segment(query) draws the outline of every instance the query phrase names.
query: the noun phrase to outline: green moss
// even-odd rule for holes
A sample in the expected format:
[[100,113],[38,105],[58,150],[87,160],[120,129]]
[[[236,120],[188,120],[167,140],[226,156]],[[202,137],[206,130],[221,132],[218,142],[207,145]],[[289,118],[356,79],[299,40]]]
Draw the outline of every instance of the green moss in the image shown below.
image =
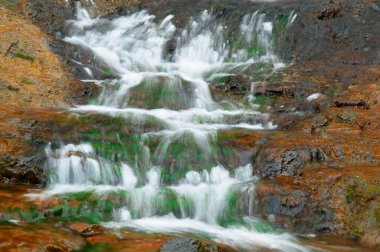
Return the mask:
[[262,46],[257,46],[255,47],[250,47],[246,49],[249,56],[250,57],[254,56],[257,57],[261,57],[265,55],[266,53],[266,51],[264,47]]
[[375,225],[376,227],[380,227],[380,203],[377,203],[377,204],[374,211],[375,218],[376,222]]
[[11,85],[8,85],[7,88],[8,90],[14,92],[18,92],[20,89]]
[[166,184],[170,184],[178,182],[178,180],[184,177],[186,173],[192,170],[198,171],[205,170],[210,170],[215,164],[211,156],[204,152],[202,148],[195,140],[192,134],[183,134],[179,136],[171,142],[167,148],[164,156],[156,156],[153,162],[161,165],[162,169],[161,175],[162,181]]
[[288,33],[289,30],[287,26],[291,20],[290,19],[295,16],[293,11],[290,12],[284,13],[277,15],[274,22],[273,31],[273,35],[275,43],[275,45],[279,46],[284,44],[287,43]]
[[118,202],[117,202],[107,199],[103,200],[100,200],[98,203],[97,209],[102,213],[106,214],[110,214],[114,211],[113,210],[120,207],[120,203]]
[[354,187],[348,187],[348,189],[346,191],[346,200],[350,203],[354,200],[355,194]]
[[233,36],[233,37],[229,39],[232,50],[234,52],[241,50],[244,50],[247,54],[248,58],[258,58],[266,54],[266,50],[264,46],[259,44],[259,41],[256,39],[250,42],[247,41],[243,38],[239,36]]
[[257,111],[261,113],[267,113],[268,111],[268,110],[267,106],[258,106],[260,107],[256,108],[256,112]]
[[351,176],[346,178],[347,187],[346,188],[346,199],[348,203],[353,203],[360,206],[366,206],[369,201],[375,194],[374,192],[370,191],[368,185],[367,181],[363,178],[359,176]]
[[24,77],[22,78],[21,79],[21,83],[23,84],[30,85],[34,85],[34,82],[31,80],[25,77]]
[[359,239],[363,234],[363,231],[361,230],[357,227],[355,229],[350,232],[350,234],[351,238],[357,240],[355,239]]
[[335,84],[330,85],[327,91],[325,92],[327,96],[334,97],[335,97],[340,94],[344,92],[345,89],[344,88],[342,85],[343,84],[337,83],[333,83]]
[[262,106],[264,105],[268,106],[272,106],[276,101],[276,99],[268,96],[258,96],[254,97],[251,101],[251,103]]
[[294,95],[294,99],[297,101],[301,101],[302,99],[302,95]]
[[168,188],[164,188],[166,189],[161,190],[158,197],[157,196],[155,204],[158,206],[158,215],[166,215],[170,213],[172,213],[176,214],[180,213],[180,206],[177,195],[174,191]]
[[114,74],[113,73],[112,69],[108,67],[103,66],[103,67],[100,68],[100,71],[105,74],[110,75]]
[[129,97],[128,104],[136,107],[150,109],[160,108],[183,109],[188,108],[192,101],[192,84],[178,76],[173,78],[175,79],[167,77],[162,76],[160,77],[156,77],[143,80],[140,84],[130,89],[129,93]]
[[[22,210],[16,209],[18,213],[20,219],[29,222],[39,222],[46,221],[50,219],[53,219],[57,221],[84,221],[92,224],[96,224],[102,221],[108,221],[112,220],[112,216],[113,210],[120,207],[120,203],[113,201],[109,199],[94,199],[89,198],[85,201],[78,204],[64,204],[56,206],[49,210],[43,211],[39,211],[33,208],[26,210]],[[74,199],[71,197],[71,203],[75,203]]]
[[369,184],[368,186],[368,190],[373,193],[377,195],[380,195],[380,184],[376,183],[377,184]]
[[[109,135],[103,132],[101,133],[93,130],[87,134],[87,138],[90,139],[89,142],[93,147],[98,155],[110,160],[117,162],[123,162],[134,165],[138,160],[138,158],[143,151],[143,147],[141,137],[138,135],[130,134],[132,135],[125,135],[122,133],[120,135],[113,133],[113,135]],[[120,174],[119,166],[114,165],[114,171],[116,174]],[[98,138],[108,138],[108,140],[94,140]]]
[[17,51],[15,54],[16,57],[18,58],[32,62],[34,62],[34,60],[35,60],[33,56],[29,55],[26,53],[22,51]]
[[223,227],[236,226],[244,226],[245,224],[245,223],[242,218],[238,216],[228,215],[224,215],[218,219],[218,221],[219,225]]
[[17,226],[17,224],[13,222],[6,220],[0,220],[0,227],[1,225],[12,226]]
[[217,132],[216,145],[223,145],[224,142],[228,140],[232,140],[240,137],[245,135],[239,132],[235,132],[220,130]]
[[[101,222],[102,220],[102,219],[99,212],[93,211],[90,211],[82,213],[79,217],[80,220],[83,220],[91,224],[97,224]],[[75,217],[77,216],[73,216],[71,217]]]
[[93,243],[95,244],[86,243],[86,245],[82,248],[79,250],[73,250],[76,252],[112,252],[112,250],[110,248],[108,243],[104,242],[105,243]]
[[30,209],[26,210],[17,209],[18,214],[20,219],[26,221],[33,222],[37,221],[42,218],[44,217],[43,213],[39,212],[36,208],[31,207]]
[[270,76],[268,80],[269,82],[274,83],[280,83],[281,81],[279,76],[277,75],[279,74],[275,74],[275,73],[271,75]]
[[231,191],[228,196],[227,199],[227,204],[224,213],[219,217],[218,222],[221,226],[226,227],[233,225],[244,225],[244,222],[240,216],[239,218],[239,206],[238,206],[240,198],[239,194],[235,191]]
[[184,215],[187,217],[194,217],[195,213],[195,206],[193,201],[192,200],[182,196],[179,196],[179,199],[178,199],[182,207],[181,211],[183,211]]
[[9,6],[15,6],[19,4],[20,2],[20,0],[0,0],[0,2],[5,4]]
[[214,79],[214,83],[218,84],[222,84],[226,83],[229,78],[229,76],[220,76],[222,77],[218,77]]
[[81,191],[83,192],[70,193],[66,195],[65,196],[69,198],[71,198],[77,201],[84,201],[88,199],[93,193],[92,191]]
[[88,131],[83,134],[86,138],[87,139],[99,139],[102,135],[101,131],[98,129],[92,129]]

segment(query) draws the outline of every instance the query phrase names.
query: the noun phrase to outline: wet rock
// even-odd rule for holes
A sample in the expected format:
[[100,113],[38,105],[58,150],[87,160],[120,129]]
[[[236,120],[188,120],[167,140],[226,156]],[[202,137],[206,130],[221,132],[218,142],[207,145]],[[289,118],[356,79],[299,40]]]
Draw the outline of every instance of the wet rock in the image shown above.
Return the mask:
[[343,111],[339,113],[338,112],[337,117],[338,119],[344,122],[353,123],[356,121],[357,117],[357,112],[353,111]]
[[41,184],[45,182],[45,178],[42,166],[44,158],[38,155],[27,157],[22,156],[18,157],[11,156],[11,155],[6,154],[4,155],[0,155],[0,180],[16,183]]
[[326,161],[326,156],[322,149],[308,146],[298,146],[290,150],[280,150],[276,148],[270,148],[261,150],[258,155],[253,158],[253,165],[254,175],[264,178],[266,177],[287,176],[302,176],[304,169],[304,165],[307,164],[316,162],[318,163]]
[[[379,42],[380,38],[379,34],[369,36],[368,31],[375,31],[375,27],[379,25],[378,12],[370,7],[368,3],[361,1],[309,1],[297,6],[297,18],[290,29],[291,29],[279,45],[279,50],[283,58],[296,60],[298,63],[304,59],[324,59],[324,64],[339,63],[340,59],[337,55],[342,55],[346,62],[353,61],[354,52],[358,52],[366,54],[365,49],[374,50]],[[361,64],[366,63],[373,64],[376,60],[375,56],[369,53],[367,57],[355,59],[355,62]]]
[[251,83],[249,78],[243,75],[236,75],[228,76],[224,82],[224,83],[216,85],[216,88],[221,89],[222,91],[237,95],[243,95],[251,89]]
[[280,178],[270,181],[266,180],[262,181],[256,190],[256,196],[253,210],[255,215],[267,220],[275,226],[296,232],[309,233],[319,233],[330,232],[335,229],[334,216],[334,212],[331,208],[320,203],[321,199],[318,197],[313,196],[312,191],[306,186],[291,184]]
[[74,223],[69,226],[70,229],[73,230],[81,235],[81,236],[86,237],[90,237],[102,234],[104,233],[104,229],[99,225],[90,225],[86,223]]
[[354,101],[356,100],[351,101],[335,100],[334,103],[336,107],[350,107],[365,108],[369,108],[369,104],[364,100],[360,100]]
[[46,247],[46,251],[49,252],[66,252],[67,250],[59,246],[55,245],[47,245]]
[[253,91],[254,95],[263,95],[267,96],[278,95],[291,97],[294,96],[294,86],[293,86],[289,84],[282,84],[266,82],[257,82],[259,83],[255,83]]
[[341,13],[342,9],[342,6],[335,4],[329,4],[329,5],[324,7],[316,13],[316,17],[320,20],[324,20],[338,17]]
[[[102,80],[107,79],[115,79],[118,77],[112,73],[105,63],[99,61],[93,54],[89,49],[84,48],[65,43],[60,43],[60,47],[55,49],[55,51],[64,57],[71,60],[67,62],[69,66],[72,73],[77,77],[81,79],[98,79]],[[91,74],[85,70],[86,68],[90,70]]]
[[160,249],[160,252],[222,252],[223,250],[218,245],[211,243],[199,240],[192,238],[178,238],[167,241],[163,244]]
[[74,14],[74,6],[70,3],[75,1],[55,0],[47,0],[43,1],[28,1],[26,8],[26,13],[30,19],[31,19],[48,34],[53,35],[64,27],[66,20],[72,18]]
[[364,160],[365,158],[365,161],[372,163],[376,161],[374,156],[371,154],[370,153],[369,155],[365,156]]
[[311,128],[314,129],[325,127],[327,126],[329,121],[327,117],[323,115],[319,115],[313,118]]
[[330,103],[328,98],[326,96],[322,95],[315,99],[309,102],[310,107],[310,111],[313,112],[321,112],[325,111],[330,107]]

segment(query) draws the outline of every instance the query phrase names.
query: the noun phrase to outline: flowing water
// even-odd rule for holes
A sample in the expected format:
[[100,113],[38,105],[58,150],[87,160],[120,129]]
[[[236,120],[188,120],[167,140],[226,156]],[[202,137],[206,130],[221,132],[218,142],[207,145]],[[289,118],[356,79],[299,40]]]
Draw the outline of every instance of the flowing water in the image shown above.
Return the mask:
[[[142,231],[182,235],[186,234],[210,239],[227,244],[240,251],[252,251],[264,248],[282,251],[307,251],[292,235],[271,229],[252,216],[250,205],[253,201],[256,178],[252,177],[251,163],[242,161],[233,167],[223,160],[229,151],[221,153],[217,138],[223,131],[235,129],[258,130],[270,130],[276,127],[268,120],[268,115],[257,111],[250,95],[240,100],[226,99],[213,100],[210,86],[233,75],[253,68],[266,70],[270,74],[285,65],[274,52],[273,23],[265,14],[258,11],[245,15],[241,20],[240,26],[235,28],[234,36],[229,35],[229,27],[219,22],[213,14],[206,10],[190,18],[185,27],[177,28],[171,15],[159,20],[144,10],[111,20],[90,17],[87,11],[78,6],[77,19],[68,22],[68,34],[64,40],[91,52],[103,71],[115,78],[96,82],[103,88],[100,96],[92,104],[73,108],[72,112],[80,115],[93,114],[102,114],[115,118],[128,126],[128,132],[113,132],[114,143],[90,141],[79,144],[51,145],[46,147],[47,162],[46,169],[50,177],[49,188],[40,194],[29,196],[44,198],[86,191],[102,197],[116,191],[121,195],[120,205],[112,207],[112,218],[102,223],[108,228],[130,228]],[[296,18],[296,13],[290,13],[284,28],[289,27]],[[89,66],[83,68],[91,79],[93,74]],[[236,211],[239,204],[241,212]]]

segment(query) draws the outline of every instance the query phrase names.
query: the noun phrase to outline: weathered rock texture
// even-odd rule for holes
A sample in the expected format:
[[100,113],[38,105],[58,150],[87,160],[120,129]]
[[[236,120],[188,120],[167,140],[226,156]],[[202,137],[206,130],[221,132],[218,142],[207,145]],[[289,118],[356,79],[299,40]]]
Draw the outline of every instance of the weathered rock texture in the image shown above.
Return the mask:
[[[255,95],[269,98],[271,102],[261,105],[262,111],[269,112],[273,122],[279,126],[279,130],[274,132],[240,132],[228,143],[241,154],[238,158],[225,160],[226,164],[245,163],[252,157],[255,175],[263,178],[257,188],[252,211],[258,216],[278,227],[301,233],[321,233],[336,234],[360,240],[364,244],[380,246],[380,169],[380,103],[380,46],[380,0],[316,1],[291,0],[271,2],[191,0],[152,0],[114,1],[98,0],[96,6],[89,5],[91,1],[80,1],[90,9],[91,15],[112,18],[137,10],[147,9],[159,19],[174,12],[176,25],[183,25],[189,16],[211,7],[217,15],[218,20],[235,24],[245,14],[261,8],[268,16],[280,19],[294,10],[297,14],[297,19],[288,32],[279,34],[275,40],[277,53],[291,65],[266,78],[260,78],[255,90]],[[74,102],[80,102],[93,93],[91,88],[80,85],[72,73],[81,79],[87,75],[71,59],[82,61],[93,70],[97,78],[113,77],[97,71],[102,63],[95,62],[91,53],[75,48],[53,38],[60,38],[67,32],[65,20],[75,17],[75,2],[59,0],[21,1],[18,6],[0,5],[0,111],[0,180],[29,183],[43,183],[44,179],[41,167],[43,145],[50,138],[40,134],[44,131],[57,140],[53,133],[63,131],[54,127],[54,113],[35,108],[66,108]],[[241,73],[237,73],[216,88],[235,97],[244,95],[250,90],[252,78],[242,78]],[[310,101],[306,98],[313,93],[322,93],[317,99]]]
[[[0,109],[0,180],[18,183],[25,183],[40,184],[44,182],[44,178],[42,166],[44,158],[44,141],[36,136],[37,132],[43,132],[44,130],[39,123],[40,120],[45,120],[54,114],[52,110],[66,109],[75,103],[84,103],[95,89],[90,85],[81,83],[75,76],[70,73],[66,60],[52,52],[50,46],[52,39],[44,33],[23,14],[27,1],[22,1],[16,5],[10,4],[6,1],[0,5]],[[55,14],[51,13],[48,18]]]

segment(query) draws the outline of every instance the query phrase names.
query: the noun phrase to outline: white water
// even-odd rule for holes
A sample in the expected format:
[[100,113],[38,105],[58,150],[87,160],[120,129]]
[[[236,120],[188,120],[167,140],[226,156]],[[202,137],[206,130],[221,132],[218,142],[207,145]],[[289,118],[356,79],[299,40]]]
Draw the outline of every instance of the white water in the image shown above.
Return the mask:
[[[258,11],[243,17],[239,30],[240,43],[258,48],[263,52],[252,55],[242,47],[236,48],[224,40],[226,30],[222,24],[218,24],[210,13],[205,11],[190,20],[188,26],[179,32],[173,23],[173,16],[169,16],[157,23],[155,17],[143,11],[113,20],[92,19],[84,9],[78,8],[78,20],[69,21],[71,34],[64,41],[89,49],[103,66],[119,78],[113,81],[99,82],[104,88],[97,105],[90,105],[73,108],[73,112],[82,114],[95,112],[124,118],[133,125],[140,125],[153,120],[160,130],[145,130],[141,136],[142,141],[151,136],[158,137],[159,143],[153,154],[143,141],[137,159],[144,162],[143,168],[135,163],[111,160],[99,155],[89,143],[63,145],[59,148],[46,147],[47,161],[46,168],[50,175],[50,187],[41,194],[28,196],[44,198],[75,192],[90,191],[101,196],[113,191],[128,191],[124,205],[114,211],[114,221],[103,224],[111,228],[132,228],[143,231],[176,234],[192,234],[228,244],[239,250],[256,251],[263,247],[283,251],[307,251],[289,234],[260,233],[254,226],[248,227],[252,219],[245,217],[245,226],[237,223],[221,227],[220,221],[229,214],[228,202],[230,194],[240,187],[249,192],[248,199],[252,200],[255,180],[252,176],[252,166],[245,164],[239,167],[224,167],[212,151],[218,130],[242,128],[250,130],[271,129],[275,127],[268,120],[268,115],[254,111],[251,106],[235,102],[232,110],[227,110],[212,99],[209,86],[214,78],[231,75],[232,69],[242,69],[263,61],[275,70],[285,65],[273,52],[273,23]],[[170,148],[184,137],[189,137],[194,144],[187,146],[189,153],[200,150],[205,163],[197,164],[197,169],[187,160],[178,158],[177,163],[194,168],[172,181],[163,183],[163,172],[173,168],[167,166],[167,154]],[[170,94],[148,106],[144,102],[154,99],[153,95],[163,89]],[[167,201],[174,198],[179,207],[176,212],[165,212]],[[171,53],[165,52],[169,41],[175,41],[176,49]],[[92,71],[86,67],[85,71],[92,77]],[[289,24],[295,20],[292,13]]]

